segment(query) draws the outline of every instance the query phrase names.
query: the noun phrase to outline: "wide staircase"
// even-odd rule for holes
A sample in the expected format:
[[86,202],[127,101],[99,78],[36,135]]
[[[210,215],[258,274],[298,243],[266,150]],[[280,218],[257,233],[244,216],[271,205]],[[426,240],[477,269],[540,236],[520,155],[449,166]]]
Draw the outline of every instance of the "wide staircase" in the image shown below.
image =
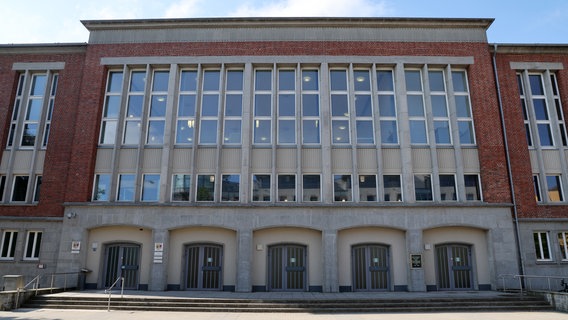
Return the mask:
[[204,312],[234,312],[293,313],[297,312],[310,313],[385,313],[438,312],[506,312],[554,311],[553,307],[541,297],[501,293],[496,293],[492,296],[469,297],[464,294],[440,297],[434,296],[405,297],[405,294],[384,298],[375,297],[371,294],[364,298],[349,295],[345,298],[325,297],[320,298],[316,295],[310,298],[272,298],[268,296],[256,298],[227,298],[209,297],[127,296],[113,295],[109,305],[108,295],[75,295],[71,296],[62,294],[43,295],[35,296],[24,304],[23,308],[81,309],[100,310],[147,311]]

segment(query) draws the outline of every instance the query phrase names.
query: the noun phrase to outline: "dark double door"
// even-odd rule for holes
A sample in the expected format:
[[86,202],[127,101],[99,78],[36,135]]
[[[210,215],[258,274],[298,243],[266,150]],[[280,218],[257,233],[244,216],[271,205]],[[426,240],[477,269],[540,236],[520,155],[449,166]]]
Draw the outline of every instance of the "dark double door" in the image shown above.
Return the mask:
[[306,247],[297,245],[289,245],[278,245],[269,247],[268,252],[268,289],[271,291],[307,291],[307,284]]
[[122,284],[119,282],[115,283],[118,278],[120,277],[124,278],[124,289],[134,290],[138,290],[139,278],[140,250],[140,246],[136,244],[112,244],[106,246],[104,276],[103,286],[107,288],[111,287],[114,283],[116,288],[120,288]]
[[387,246],[370,244],[368,245],[364,245],[354,246],[352,249],[353,291],[384,291],[389,290],[389,252]]
[[436,247],[437,274],[439,290],[466,290],[473,289],[473,273],[471,251],[471,247],[466,245],[454,244],[450,244],[446,245],[441,245]]
[[222,290],[222,265],[223,253],[222,246],[211,244],[197,244],[195,245],[190,245],[185,248],[186,273],[185,280],[185,289],[190,290]]

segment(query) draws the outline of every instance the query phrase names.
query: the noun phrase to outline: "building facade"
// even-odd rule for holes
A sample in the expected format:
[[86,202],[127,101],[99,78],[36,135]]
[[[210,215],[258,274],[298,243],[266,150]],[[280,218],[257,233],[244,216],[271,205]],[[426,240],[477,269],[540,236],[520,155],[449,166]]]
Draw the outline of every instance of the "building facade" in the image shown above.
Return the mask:
[[82,21],[91,34],[87,44],[0,45],[0,132],[3,144],[0,171],[0,273],[26,276],[87,270],[86,288],[107,288],[122,276],[127,289],[154,290],[297,291],[341,292],[368,291],[493,290],[500,287],[503,274],[563,275],[568,262],[566,200],[562,186],[568,185],[565,108],[568,96],[568,45],[489,45],[486,35],[491,19],[311,18],[199,19]]

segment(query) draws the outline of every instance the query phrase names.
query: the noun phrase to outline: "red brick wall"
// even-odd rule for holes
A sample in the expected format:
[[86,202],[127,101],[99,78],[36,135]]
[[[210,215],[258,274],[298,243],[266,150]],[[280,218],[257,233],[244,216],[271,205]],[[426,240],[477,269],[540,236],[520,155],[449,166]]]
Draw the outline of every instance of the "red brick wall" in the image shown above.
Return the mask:
[[[510,62],[562,62],[565,68],[568,66],[568,55],[540,54],[497,54],[497,61],[503,106],[506,117],[507,132],[515,190],[516,200],[518,204],[518,213],[520,218],[559,218],[568,216],[568,206],[560,205],[537,205],[535,198],[532,176],[532,171],[528,146],[526,141],[522,110],[520,106],[519,92],[516,77],[516,70],[511,69]],[[568,113],[568,71],[564,69],[556,72],[565,120]],[[565,197],[568,187],[564,186]]]
[[90,45],[86,55],[80,103],[72,155],[69,171],[66,201],[73,202],[82,202],[90,200],[96,152],[96,146],[99,130],[106,71],[100,64],[100,58],[107,57],[149,56],[229,56],[246,55],[250,56],[271,55],[297,55],[396,56],[473,56],[475,63],[468,68],[470,88],[482,174],[481,178],[485,201],[493,203],[511,202],[510,196],[495,86],[490,55],[487,44],[479,43],[403,43],[389,42],[385,43],[367,42],[243,42],[239,43],[172,43],[105,45]]
[[39,203],[35,205],[16,206],[10,205],[0,206],[0,216],[62,216],[65,197],[68,169],[72,151],[74,130],[79,102],[79,92],[83,71],[84,53],[73,53],[71,54],[0,54],[0,92],[5,93],[0,96],[0,134],[1,144],[0,155],[4,152],[9,130],[9,126],[17,84],[18,73],[12,70],[13,63],[20,62],[65,62],[65,69],[59,72],[59,80],[52,120],[42,179],[42,186]]

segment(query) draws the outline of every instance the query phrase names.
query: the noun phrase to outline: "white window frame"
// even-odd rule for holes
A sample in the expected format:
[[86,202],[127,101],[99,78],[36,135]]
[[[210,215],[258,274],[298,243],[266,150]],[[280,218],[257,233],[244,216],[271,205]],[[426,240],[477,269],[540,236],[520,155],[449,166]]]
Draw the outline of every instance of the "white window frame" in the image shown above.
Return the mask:
[[476,139],[475,126],[473,118],[471,99],[469,92],[469,81],[468,77],[467,70],[457,69],[451,71],[452,79],[453,83],[455,74],[459,73],[463,73],[463,77],[465,81],[464,85],[465,87],[465,91],[456,91],[455,85],[453,89],[454,99],[461,96],[465,98],[467,102],[469,117],[460,117],[456,109],[457,124],[459,133],[459,123],[469,123],[471,128],[472,143],[468,143],[462,142],[460,138],[459,141],[460,145],[473,146],[477,145]]
[[[223,74],[221,69],[217,68],[209,68],[202,70],[202,82],[200,88],[199,97],[198,101],[200,102],[196,107],[199,111],[199,145],[217,145],[218,141],[218,132],[220,128],[219,117],[221,106],[221,91],[223,78]],[[217,113],[214,115],[204,115],[204,101],[206,96],[217,96],[217,107],[216,105]],[[204,133],[203,135],[204,125],[204,121],[212,122],[213,120],[216,124],[215,137],[213,142],[203,141]],[[206,83],[205,78],[207,73],[214,73],[214,72],[218,73],[219,79],[216,90],[210,89],[205,88]]]
[[[167,111],[166,110],[168,106],[168,99],[169,77],[169,69],[155,69],[152,73],[152,80],[150,96],[149,101],[149,106],[147,112],[147,120],[146,118],[147,128],[146,137],[145,141],[146,145],[161,146],[164,144],[165,135],[166,119],[165,119]],[[163,73],[165,72],[168,76],[168,84],[165,91],[154,90],[155,82],[157,73]],[[159,141],[151,140],[151,132],[150,128],[152,123],[157,123],[161,122],[164,128],[162,132],[161,142]],[[164,104],[164,116],[152,116],[152,110],[154,101],[154,97],[157,97],[158,102],[163,102],[158,99],[165,99]]]
[[[171,190],[171,194],[170,198],[172,202],[190,202],[191,200],[191,195],[192,187],[191,189],[192,183],[192,178],[191,174],[177,173],[172,175]],[[176,176],[181,176],[185,181],[185,177],[189,176],[189,182],[188,189],[189,187],[188,194],[188,199],[186,200],[175,200],[174,198],[176,183],[175,185]],[[185,183],[184,186],[185,188]]]
[[[121,101],[123,89],[124,76],[124,72],[121,70],[109,70],[107,75],[106,88],[104,103],[102,114],[101,126],[100,130],[99,139],[99,145],[108,146],[114,145],[116,143],[116,139],[120,114],[121,114],[122,110],[122,101]],[[111,98],[118,99],[118,104],[119,103],[117,112],[115,116],[108,116],[108,102]],[[120,74],[120,87],[118,91],[110,91],[111,80],[113,74]],[[114,123],[114,129],[109,130],[109,123]],[[105,137],[109,134],[109,141],[105,142]]]
[[568,231],[560,231],[562,232],[558,232],[558,236],[559,248],[561,252],[562,261],[568,261]]
[[[2,232],[2,238],[0,244],[0,255],[1,255],[5,248],[4,246],[7,245],[8,246],[7,251],[7,255],[5,256],[0,256],[0,259],[1,260],[13,260],[15,259],[16,247],[18,232],[17,230],[11,230],[7,229]],[[9,237],[8,241],[6,237]]]
[[[274,110],[273,106],[274,102],[274,98],[273,91],[275,86],[274,81],[275,73],[273,69],[262,68],[254,69],[253,76],[254,88],[252,109],[253,117],[252,140],[252,145],[263,146],[268,146],[272,144],[273,136],[273,118]],[[270,107],[269,105],[270,115],[257,115],[256,110],[257,96],[263,96],[267,94],[270,98]],[[266,90],[257,89],[257,72],[266,72],[270,72],[271,79],[271,83],[270,90],[266,89]],[[268,122],[269,126],[268,131],[270,135],[267,140],[257,141],[257,128],[259,128],[261,123],[266,123],[264,122]]]
[[[320,89],[320,81],[319,83],[320,70],[315,68],[303,68],[301,71],[301,79],[302,84],[300,89],[301,99],[300,107],[296,110],[296,114],[299,114],[301,118],[302,138],[302,145],[321,145],[321,116]],[[304,115],[304,96],[309,96],[314,94],[317,98],[318,104],[318,115]],[[317,134],[317,142],[306,142],[305,135],[306,137],[306,132],[304,123],[310,121],[315,121],[316,126],[318,131]],[[310,81],[315,81],[317,85],[317,90],[309,89],[305,89],[304,84]],[[307,73],[308,72],[316,72],[316,79],[311,79]]]
[[[341,146],[347,146],[351,144],[351,132],[350,127],[351,125],[350,120],[350,116],[352,112],[352,107],[350,104],[349,92],[350,80],[350,73],[348,68],[331,68],[329,71],[330,84],[329,85],[329,94],[331,122],[331,131],[332,145]],[[346,86],[345,90],[332,89],[332,78],[331,74],[335,71],[343,71],[345,75]],[[347,105],[347,109],[345,114],[333,114],[333,96],[345,96]],[[341,140],[341,135],[335,135],[335,123],[339,122],[343,122],[347,125],[341,125],[336,128],[340,130],[346,132],[346,141]]]
[[[141,91],[131,91],[133,74],[138,73],[143,73],[146,78],[148,71],[144,69],[134,69],[130,71],[129,76],[127,96],[127,100],[122,112],[124,112],[124,121],[123,119],[124,126],[123,130],[121,144],[127,146],[137,146],[140,144],[140,140],[143,133],[142,126],[142,119],[144,116],[144,109],[145,101],[144,103],[145,91],[147,89],[143,88]],[[128,114],[128,107],[131,99],[138,96],[142,96],[142,104],[140,112],[140,116],[134,116],[130,117]],[[128,123],[133,122],[134,124],[138,123],[138,132],[137,141],[133,142],[126,142],[127,137]]]
[[[419,74],[421,90],[419,91],[413,91],[406,88],[406,95],[408,110],[408,116],[410,135],[410,144],[413,145],[424,146],[429,144],[429,129],[428,125],[426,107],[424,99],[424,84],[423,73],[421,69],[409,68],[404,70],[405,74],[405,80],[406,82],[407,72],[418,72]],[[424,125],[424,130],[425,142],[413,142],[412,139],[413,135],[412,128],[412,122],[422,122]],[[411,115],[408,100],[408,98],[412,96],[420,97],[422,103],[422,115]]]
[[[243,102],[244,78],[244,69],[226,69],[225,80],[224,105],[223,112],[224,116],[223,123],[223,144],[228,145],[238,145],[242,144],[242,119],[244,108]],[[241,106],[240,115],[227,115],[227,96],[240,96],[241,100]],[[239,132],[238,141],[232,141],[232,143],[228,137],[227,126],[227,121],[238,121],[240,130]],[[230,89],[228,88],[229,82],[229,73],[241,72],[241,90]]]
[[[549,232],[543,231],[537,231],[533,232],[533,241],[535,234],[538,238],[538,242],[534,242],[535,247],[535,251],[536,261],[539,262],[546,262],[553,261],[552,253],[551,249],[550,242]],[[546,243],[549,257],[545,257],[545,253],[543,243],[543,236],[547,237],[546,238]]]
[[[195,141],[196,116],[198,107],[197,102],[197,90],[199,83],[199,71],[196,69],[182,69],[180,72],[180,78],[178,86],[179,91],[177,93],[177,102],[178,100],[176,111],[176,128],[174,142],[177,146],[192,146]],[[193,115],[186,115],[180,116],[180,105],[182,96],[193,96],[194,106]],[[195,73],[196,81],[194,90],[181,90],[182,80],[182,75],[187,72],[190,73]],[[187,127],[192,130],[191,136],[187,138],[187,142],[183,141],[178,143],[178,131],[184,129],[180,129],[180,123],[187,124]]]
[[[144,173],[142,177],[142,189],[140,195],[140,201],[143,202],[159,202],[160,200],[160,178],[161,178],[159,173]],[[144,194],[146,187],[146,178],[150,176],[154,176],[159,178],[157,179],[156,194],[156,199],[144,199]]]
[[[322,202],[322,187],[321,182],[322,184],[322,178],[321,174],[317,173],[305,173],[303,174],[302,175],[302,202],[312,202],[316,203],[318,202]],[[306,190],[304,187],[304,177],[306,176],[318,176],[319,178],[319,191],[317,200],[313,201],[309,200],[305,200],[305,195],[306,197],[305,190]]]
[[[400,144],[400,139],[398,129],[398,117],[397,98],[395,93],[396,87],[395,89],[394,79],[395,75],[393,69],[376,69],[377,85],[377,100],[379,104],[378,108],[379,128],[382,128],[383,123],[390,122],[394,122],[395,124],[396,142],[392,143],[388,143],[384,142],[382,135],[382,129],[380,129],[381,135],[381,139],[380,144],[390,146],[395,146]],[[381,96],[386,96],[384,97],[392,96],[392,100],[394,103],[394,115],[389,116],[385,115],[381,115],[380,110],[381,110],[380,99]],[[392,90],[380,90],[383,88],[378,88],[379,84],[378,77],[379,79],[379,74],[384,72],[388,72],[391,76],[391,80]]]
[[[433,123],[434,137],[435,143],[438,145],[449,146],[453,144],[452,128],[451,124],[449,108],[447,94],[446,79],[446,75],[443,69],[428,69],[429,84],[430,82],[430,73],[439,73],[442,75],[443,91],[433,91],[430,84],[430,89],[431,111]],[[436,122],[444,122],[447,124],[448,130],[449,141],[444,143],[445,142],[438,142],[436,135]],[[434,101],[433,97],[443,97],[445,105],[445,116],[437,115],[434,112]]]
[[[276,201],[279,202],[297,202],[298,195],[297,194],[297,178],[296,174],[290,173],[281,173],[277,175],[276,188]],[[287,200],[280,200],[280,191],[279,184],[281,175],[282,176],[293,176],[294,178],[294,186],[293,199],[291,200],[285,199]]]
[[[23,260],[39,260],[39,256],[41,252],[41,247],[43,231],[28,231],[26,235],[25,247],[24,249]],[[34,237],[31,244],[32,246],[31,251],[31,255],[28,255],[29,248],[30,242],[30,238],[33,234],[33,238]]]

